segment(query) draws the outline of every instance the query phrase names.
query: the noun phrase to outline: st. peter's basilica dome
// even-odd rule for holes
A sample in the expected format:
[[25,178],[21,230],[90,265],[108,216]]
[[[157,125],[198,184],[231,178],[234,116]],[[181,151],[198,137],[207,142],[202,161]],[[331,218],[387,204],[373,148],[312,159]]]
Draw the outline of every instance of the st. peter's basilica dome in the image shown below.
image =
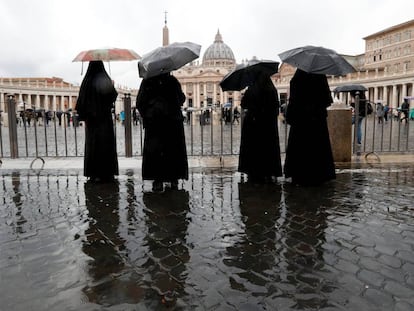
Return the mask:
[[203,66],[234,66],[236,63],[234,55],[231,49],[228,45],[224,43],[221,35],[219,31],[218,31],[215,37],[214,43],[207,48],[204,54],[202,62]]

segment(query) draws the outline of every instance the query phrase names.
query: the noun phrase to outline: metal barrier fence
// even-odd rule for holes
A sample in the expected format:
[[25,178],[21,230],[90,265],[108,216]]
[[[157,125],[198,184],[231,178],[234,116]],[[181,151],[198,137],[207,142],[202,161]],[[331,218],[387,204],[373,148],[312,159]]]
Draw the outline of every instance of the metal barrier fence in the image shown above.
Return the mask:
[[[43,112],[41,117],[30,122],[24,118],[17,118],[14,130],[16,135],[10,135],[10,127],[0,123],[0,158],[31,157],[79,157],[84,155],[85,130],[82,122],[77,122],[75,116],[64,115],[60,122],[55,113],[48,119]],[[205,119],[201,111],[194,111],[189,119],[184,122],[188,156],[210,156],[237,155],[239,151],[242,117],[238,123],[224,119],[220,110],[212,110],[209,119]],[[362,143],[358,148],[358,152],[394,153],[405,152],[414,152],[414,126],[409,125],[413,120],[401,120],[401,114],[391,113],[388,119],[380,121],[376,116],[375,112],[362,120],[362,130],[363,134]],[[135,124],[130,120],[130,135],[126,135],[125,124],[115,120],[114,125],[117,141],[118,156],[142,156],[144,130],[140,122]],[[289,128],[279,117],[279,136],[281,152],[285,153]],[[13,154],[13,148],[17,150],[17,154]]]

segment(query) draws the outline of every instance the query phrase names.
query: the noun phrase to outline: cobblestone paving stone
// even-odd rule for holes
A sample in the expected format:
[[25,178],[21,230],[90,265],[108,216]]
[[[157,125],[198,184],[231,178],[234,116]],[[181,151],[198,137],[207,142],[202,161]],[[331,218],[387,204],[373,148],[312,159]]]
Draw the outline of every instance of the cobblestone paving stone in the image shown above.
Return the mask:
[[87,184],[81,170],[2,170],[0,176],[1,202],[0,215],[0,310],[267,310],[414,310],[414,169],[412,164],[382,165],[338,169],[337,179],[321,187],[298,188],[281,179],[277,184],[256,185],[245,182],[243,176],[232,170],[192,170],[189,180],[181,184],[178,191],[168,189],[161,193],[152,193],[150,183],[142,182],[139,171],[124,170],[115,184]]

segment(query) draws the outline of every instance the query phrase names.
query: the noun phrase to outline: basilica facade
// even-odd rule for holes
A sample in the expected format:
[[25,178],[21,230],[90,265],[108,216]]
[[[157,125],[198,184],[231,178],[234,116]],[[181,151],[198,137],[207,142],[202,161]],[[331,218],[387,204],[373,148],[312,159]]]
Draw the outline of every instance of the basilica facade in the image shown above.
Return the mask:
[[[381,101],[383,103],[387,103],[390,107],[397,108],[405,98],[414,98],[414,21],[414,19],[385,29],[363,38],[365,42],[365,53],[358,55],[342,55],[356,68],[356,72],[343,76],[328,76],[328,81],[332,90],[338,86],[346,84],[362,84],[368,89],[367,98],[373,102]],[[232,70],[237,64],[233,52],[229,46],[224,43],[222,35],[218,31],[212,44],[206,49],[201,62],[195,62],[183,67],[174,73],[182,85],[187,98],[186,106],[200,108],[212,106],[217,106],[230,102],[234,105],[239,105],[243,92],[223,92],[219,85],[224,76]],[[289,100],[289,83],[296,69],[288,64],[282,63],[279,68],[279,72],[271,77],[279,93],[281,104]],[[337,94],[341,101],[345,101],[346,94]],[[411,107],[414,107],[414,99],[411,102]]]
[[214,41],[206,50],[202,58],[201,64],[198,60],[174,72],[174,76],[180,81],[183,91],[187,98],[186,105],[189,107],[199,108],[210,107],[220,107],[221,104],[230,103],[236,104],[240,102],[240,92],[223,92],[219,85],[224,76],[234,69],[236,65],[236,60],[232,50],[228,45],[224,43],[221,33],[217,30]]
[[[414,98],[414,19],[379,31],[363,38],[365,42],[365,53],[356,56],[343,55],[356,68],[356,72],[343,76],[328,76],[328,81],[332,90],[339,85],[350,84],[362,84],[368,89],[367,96],[372,102],[380,101],[394,108],[398,107],[405,98]],[[235,68],[237,64],[236,58],[232,50],[224,41],[221,32],[217,31],[213,42],[199,59],[172,73],[180,82],[186,97],[185,107],[201,108],[212,107],[220,107],[229,102],[234,106],[239,105],[244,91],[223,92],[219,84],[225,75]],[[7,102],[12,98],[19,105],[26,105],[32,108],[52,111],[74,109],[80,87],[66,82],[59,78],[10,78],[0,77],[0,112],[7,112]],[[289,82],[295,71],[292,66],[282,63],[279,68],[279,72],[271,77],[279,93],[281,104],[289,99]],[[132,102],[135,102],[137,90],[117,88],[119,95],[115,105],[117,111],[122,110],[124,94],[131,94]],[[169,44],[168,31],[166,21],[163,30],[163,45]],[[345,101],[344,94],[339,94],[340,100]],[[411,100],[411,107],[414,107],[414,100]],[[277,53],[282,51],[275,51],[275,61]]]

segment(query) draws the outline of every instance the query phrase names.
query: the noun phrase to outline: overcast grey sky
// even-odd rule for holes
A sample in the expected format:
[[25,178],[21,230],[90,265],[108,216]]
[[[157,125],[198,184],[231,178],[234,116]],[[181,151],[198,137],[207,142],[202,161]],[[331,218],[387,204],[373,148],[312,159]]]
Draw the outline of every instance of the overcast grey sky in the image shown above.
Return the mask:
[[[168,26],[170,33],[170,42],[179,41],[192,41],[202,45],[201,56],[209,45],[213,43],[215,35],[219,28],[225,42],[233,51],[237,62],[256,56],[261,59],[271,59],[279,61],[278,54],[288,49],[308,44],[324,46],[333,49],[342,54],[356,55],[364,52],[364,37],[394,25],[414,19],[414,0],[252,0],[210,0],[206,1],[186,0],[0,0],[0,77],[60,77],[72,83],[80,83],[83,77],[81,73],[81,63],[72,63],[73,58],[82,50],[108,47],[131,48],[141,55],[161,45],[164,22],[164,11],[168,11]],[[137,61],[131,62],[110,62],[111,75],[117,84],[137,88],[140,82],[137,69]],[[86,71],[87,63],[83,66]]]

